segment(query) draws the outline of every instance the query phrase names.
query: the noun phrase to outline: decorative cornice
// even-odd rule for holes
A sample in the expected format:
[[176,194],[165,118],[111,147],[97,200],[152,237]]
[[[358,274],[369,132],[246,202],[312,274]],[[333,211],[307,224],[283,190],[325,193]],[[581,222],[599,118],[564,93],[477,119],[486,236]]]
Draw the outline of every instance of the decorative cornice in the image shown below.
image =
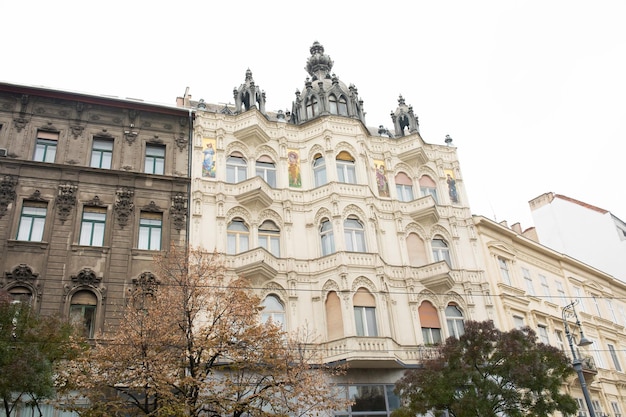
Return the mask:
[[39,274],[34,272],[31,267],[26,264],[20,264],[10,272],[6,272],[5,274],[8,281],[14,280],[20,282],[34,281],[38,278]]

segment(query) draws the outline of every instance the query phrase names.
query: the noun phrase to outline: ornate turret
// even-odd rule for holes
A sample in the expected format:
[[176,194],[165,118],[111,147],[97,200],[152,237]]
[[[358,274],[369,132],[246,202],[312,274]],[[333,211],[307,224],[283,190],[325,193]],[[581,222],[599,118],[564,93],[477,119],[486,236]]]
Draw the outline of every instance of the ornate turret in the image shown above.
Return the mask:
[[408,130],[408,134],[419,133],[419,127],[418,118],[414,114],[412,106],[407,106],[403,97],[400,94],[398,101],[398,108],[390,114],[394,125],[396,138],[397,137],[405,136],[407,130]]
[[357,88],[353,85],[347,86],[334,74],[330,74],[334,63],[332,59],[324,53],[324,48],[317,40],[310,48],[311,55],[308,59],[305,69],[310,76],[305,80],[305,89],[301,92],[296,90],[296,99],[293,103],[290,123],[300,124],[323,115],[337,115],[359,119],[365,125],[365,114],[363,110],[363,102],[359,99]]
[[244,83],[237,89],[236,87],[233,91],[236,109],[235,112],[240,113],[248,110],[252,108],[257,108],[258,103],[258,109],[262,114],[266,115],[265,106],[265,92],[261,91],[256,85],[252,77],[252,73],[250,69],[247,69]]

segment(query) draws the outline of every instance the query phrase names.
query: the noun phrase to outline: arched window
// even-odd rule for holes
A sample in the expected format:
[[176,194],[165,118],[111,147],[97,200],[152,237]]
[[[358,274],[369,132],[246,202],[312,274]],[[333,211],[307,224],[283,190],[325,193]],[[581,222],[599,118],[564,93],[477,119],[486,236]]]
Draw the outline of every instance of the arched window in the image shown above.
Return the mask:
[[326,319],[328,340],[333,340],[341,338],[344,336],[341,302],[339,297],[336,292],[332,291],[328,293],[328,295],[325,304]]
[[313,170],[315,182],[315,186],[318,187],[326,184],[327,182],[326,170],[326,166],[324,157],[320,154],[316,154],[316,155],[313,159]]
[[464,334],[464,320],[462,311],[454,304],[449,304],[446,308],[446,320],[448,328],[449,336],[457,338],[457,339]]
[[344,222],[344,232],[346,248],[347,251],[356,252],[366,252],[366,248],[364,230],[363,226],[359,220],[353,216],[349,216]]
[[354,311],[355,317],[355,324],[357,336],[361,336],[374,337],[378,336],[376,317],[376,305],[374,296],[366,289],[361,287],[357,291],[353,298]]
[[329,110],[331,114],[338,114],[337,98],[334,94],[330,94],[329,97]]
[[247,179],[247,165],[246,161],[243,156],[237,153],[234,153],[226,159],[226,181],[229,183],[237,183],[243,181]]
[[264,179],[267,184],[274,188],[276,187],[276,168],[274,163],[268,156],[263,156],[256,161],[256,175]]
[[236,254],[249,250],[249,229],[241,218],[234,218],[227,227],[227,254]]
[[8,291],[11,302],[18,302],[30,305],[33,300],[32,293],[30,289],[24,286],[16,286],[9,289]]
[[438,200],[436,184],[429,176],[424,175],[419,179],[420,189],[421,195],[424,196],[431,195],[435,201],[436,204],[438,204]]
[[419,266],[426,265],[428,262],[426,246],[423,240],[415,233],[410,233],[406,239],[406,246],[408,254],[409,260],[410,265],[415,266]]
[[428,301],[425,301],[419,306],[418,311],[424,344],[438,344],[442,342],[441,327],[436,308]]
[[261,313],[262,317],[262,322],[266,323],[270,321],[279,326],[285,329],[285,311],[284,307],[282,303],[277,296],[273,295],[268,295],[264,300],[262,304],[263,305],[263,309]]
[[313,95],[306,99],[306,111],[307,119],[311,119],[319,114],[318,103],[317,97]]
[[434,262],[446,261],[450,267],[452,266],[449,248],[445,240],[439,237],[434,239],[433,239],[431,243]]
[[356,183],[355,162],[353,157],[347,152],[343,151],[338,154],[336,158],[337,170],[337,177],[339,182],[354,184]]
[[93,338],[95,333],[95,327],[97,303],[97,298],[91,291],[81,290],[72,295],[69,313],[71,322],[83,330],[83,335],[88,338]]
[[320,237],[321,241],[322,255],[325,256],[334,253],[335,251],[334,237],[332,224],[329,219],[325,219],[321,221],[320,232]]
[[348,116],[348,112],[347,101],[346,99],[343,95],[339,97],[338,106],[338,113],[339,115]]
[[413,185],[412,181],[406,173],[400,172],[395,176],[396,189],[397,197],[399,201],[407,202],[414,200],[413,189]]
[[258,231],[258,245],[264,248],[277,257],[280,257],[280,230],[273,221],[266,220],[259,226]]

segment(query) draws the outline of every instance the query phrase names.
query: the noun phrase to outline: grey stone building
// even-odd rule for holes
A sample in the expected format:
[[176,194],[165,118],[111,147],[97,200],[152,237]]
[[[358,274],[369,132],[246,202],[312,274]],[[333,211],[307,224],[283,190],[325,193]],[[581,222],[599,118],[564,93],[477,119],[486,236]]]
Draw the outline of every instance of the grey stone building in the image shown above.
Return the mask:
[[186,109],[146,103],[141,101],[98,96],[43,88],[0,83],[0,289],[7,291],[13,299],[28,301],[42,314],[61,314],[83,324],[87,337],[115,326],[121,312],[126,292],[142,280],[154,278],[153,256],[173,243],[186,244],[188,240],[187,203],[189,192],[189,142],[194,113]]

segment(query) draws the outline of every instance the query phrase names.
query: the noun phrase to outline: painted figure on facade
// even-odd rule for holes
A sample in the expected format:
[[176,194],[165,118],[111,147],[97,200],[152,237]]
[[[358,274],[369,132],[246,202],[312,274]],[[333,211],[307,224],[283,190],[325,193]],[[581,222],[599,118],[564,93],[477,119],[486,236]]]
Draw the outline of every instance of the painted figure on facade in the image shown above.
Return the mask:
[[205,177],[215,178],[215,150],[212,142],[208,142],[203,152],[202,176]]
[[288,150],[288,167],[289,187],[295,187],[300,188],[301,186],[300,163],[299,160],[299,153],[295,150]]
[[449,193],[449,196],[452,203],[458,203],[458,195],[456,185],[456,181],[454,177],[449,173],[447,173],[447,181]]
[[388,197],[390,196],[389,192],[389,188],[387,179],[385,175],[385,171],[384,164],[380,161],[375,161],[375,166],[376,180],[379,196],[384,197]]

